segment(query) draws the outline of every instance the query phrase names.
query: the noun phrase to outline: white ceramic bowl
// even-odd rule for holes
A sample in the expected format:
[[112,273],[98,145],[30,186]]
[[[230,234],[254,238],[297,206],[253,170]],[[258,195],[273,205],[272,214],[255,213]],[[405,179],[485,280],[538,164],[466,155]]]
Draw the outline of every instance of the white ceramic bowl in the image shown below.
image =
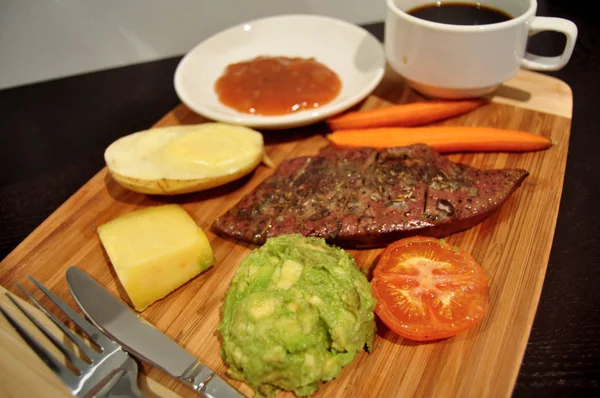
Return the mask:
[[[183,57],[176,70],[174,79],[175,89],[181,101],[194,111],[212,120],[265,129],[279,129],[303,126],[317,122],[351,107],[369,95],[382,79],[386,62],[382,44],[367,31],[355,25],[328,17],[309,15],[284,15],[250,21],[230,28],[215,35],[199,44]],[[241,113],[220,103],[214,89],[215,82],[221,76],[228,64],[250,59],[261,55],[268,56],[313,57],[337,73],[342,83],[341,91],[334,100],[317,108],[279,116],[264,116]]]

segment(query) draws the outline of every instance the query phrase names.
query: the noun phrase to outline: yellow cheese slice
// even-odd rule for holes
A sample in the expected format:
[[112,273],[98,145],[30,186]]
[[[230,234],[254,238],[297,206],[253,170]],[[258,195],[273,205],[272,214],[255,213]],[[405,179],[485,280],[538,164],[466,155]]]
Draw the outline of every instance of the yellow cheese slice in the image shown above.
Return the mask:
[[212,249],[206,235],[187,212],[180,205],[171,204],[140,209],[120,216],[98,227],[98,234],[122,285],[137,311],[142,311],[156,301],[164,297],[212,265],[215,261]]

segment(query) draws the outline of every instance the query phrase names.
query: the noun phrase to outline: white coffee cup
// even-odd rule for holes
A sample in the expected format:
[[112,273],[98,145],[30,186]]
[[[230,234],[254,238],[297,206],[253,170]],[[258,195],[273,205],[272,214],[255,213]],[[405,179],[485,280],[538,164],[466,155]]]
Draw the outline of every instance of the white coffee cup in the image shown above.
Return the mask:
[[[563,68],[571,57],[577,36],[577,27],[573,22],[559,18],[536,16],[537,0],[478,0],[479,4],[503,11],[514,18],[507,21],[484,25],[454,25],[429,21],[407,14],[417,7],[436,4],[436,0],[387,0],[384,43],[386,56],[391,67],[404,78],[411,87],[427,96],[441,98],[453,99],[483,96],[492,92],[502,83],[514,75],[522,67],[533,70],[553,71]],[[554,57],[539,56],[526,52],[527,38],[542,31],[557,31],[566,35],[566,45],[561,55]],[[452,3],[476,3],[472,0],[453,0]]]

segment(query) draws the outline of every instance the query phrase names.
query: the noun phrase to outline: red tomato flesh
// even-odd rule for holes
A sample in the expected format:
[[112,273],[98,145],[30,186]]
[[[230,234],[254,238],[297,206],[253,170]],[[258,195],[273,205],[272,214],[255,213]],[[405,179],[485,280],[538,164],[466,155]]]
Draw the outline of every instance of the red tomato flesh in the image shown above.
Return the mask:
[[373,272],[372,286],[374,295],[378,301],[375,312],[390,329],[404,338],[420,341],[426,341],[447,338],[475,325],[486,313],[489,303],[489,293],[487,279],[481,268],[470,254],[454,246],[449,245],[443,240],[434,238],[417,236],[400,240],[389,245],[383,252]]

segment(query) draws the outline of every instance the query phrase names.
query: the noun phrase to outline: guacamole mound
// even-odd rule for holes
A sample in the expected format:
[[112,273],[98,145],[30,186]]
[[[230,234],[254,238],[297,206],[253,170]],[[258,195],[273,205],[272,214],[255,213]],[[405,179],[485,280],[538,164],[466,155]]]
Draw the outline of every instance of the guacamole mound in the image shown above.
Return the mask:
[[298,396],[310,395],[318,389],[319,383],[333,379],[366,346],[370,352],[375,333],[374,309],[376,302],[371,293],[371,287],[365,276],[359,271],[352,256],[340,248],[327,245],[323,239],[290,235],[271,238],[242,261],[226,293],[219,330],[222,337],[221,355],[229,366],[228,374],[237,379],[243,380],[253,388],[258,396],[273,396],[281,390],[293,391]]

